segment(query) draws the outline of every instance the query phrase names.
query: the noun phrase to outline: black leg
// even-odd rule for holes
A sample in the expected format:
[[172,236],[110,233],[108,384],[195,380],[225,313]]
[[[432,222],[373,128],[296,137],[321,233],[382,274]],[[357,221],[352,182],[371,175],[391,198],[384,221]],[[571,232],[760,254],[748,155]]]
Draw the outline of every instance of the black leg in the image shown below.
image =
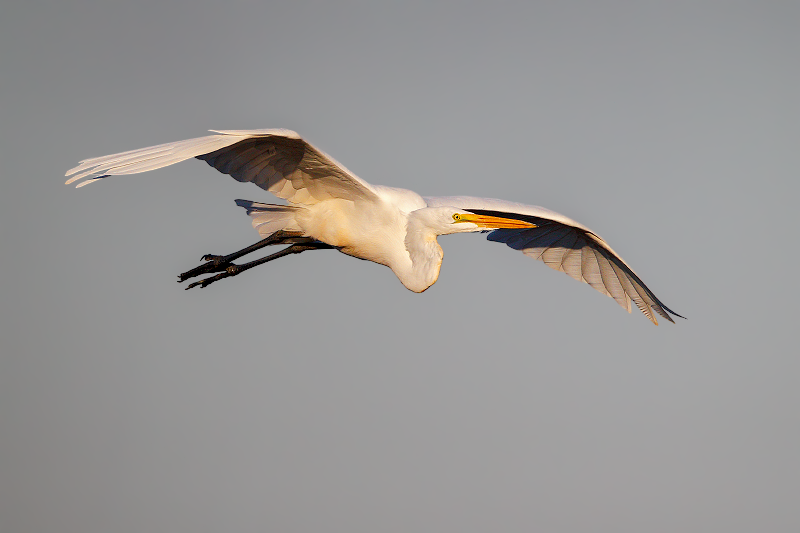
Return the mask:
[[267,246],[273,245],[293,243],[314,242],[314,239],[307,237],[303,237],[301,233],[280,230],[252,245],[231,254],[224,256],[206,254],[202,258],[206,263],[179,275],[179,283],[184,281],[190,278],[205,274],[224,271],[230,265],[232,261],[247,254]]
[[221,279],[237,275],[242,272],[275,259],[309,250],[322,249],[331,249],[335,247],[316,241],[306,243],[299,243],[293,244],[287,248],[260,259],[246,263],[242,265],[229,264],[223,271],[218,274],[193,283],[187,286],[185,290],[198,286],[203,288]]

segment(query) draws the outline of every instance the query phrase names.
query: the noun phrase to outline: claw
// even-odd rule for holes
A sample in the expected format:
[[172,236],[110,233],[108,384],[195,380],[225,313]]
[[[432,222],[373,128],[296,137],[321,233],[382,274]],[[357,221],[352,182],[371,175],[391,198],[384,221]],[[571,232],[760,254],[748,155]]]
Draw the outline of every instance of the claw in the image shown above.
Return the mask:
[[179,275],[179,282],[182,282],[190,278],[205,274],[208,274],[222,271],[231,264],[224,261],[225,256],[221,256],[208,254],[200,258],[206,262],[201,265]]
[[187,290],[188,290],[196,286],[201,285],[202,282],[193,282],[184,289]]

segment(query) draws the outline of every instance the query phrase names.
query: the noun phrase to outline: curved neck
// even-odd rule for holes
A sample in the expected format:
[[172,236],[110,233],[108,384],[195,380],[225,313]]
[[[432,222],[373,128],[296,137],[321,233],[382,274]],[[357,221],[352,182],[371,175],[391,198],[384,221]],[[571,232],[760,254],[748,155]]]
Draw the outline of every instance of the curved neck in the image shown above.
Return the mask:
[[401,267],[393,270],[402,283],[410,290],[414,292],[422,292],[435,283],[438,278],[443,256],[443,251],[436,239],[437,233],[416,218],[411,216],[408,221],[406,237],[404,242],[410,261],[404,261]]

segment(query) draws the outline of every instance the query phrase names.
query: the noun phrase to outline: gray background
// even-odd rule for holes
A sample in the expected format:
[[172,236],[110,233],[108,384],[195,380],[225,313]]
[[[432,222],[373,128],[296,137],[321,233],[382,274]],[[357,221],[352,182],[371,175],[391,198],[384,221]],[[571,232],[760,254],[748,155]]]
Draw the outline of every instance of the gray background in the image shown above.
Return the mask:
[[[646,2],[436,3],[61,1],[16,1],[0,7],[0,233],[2,237],[0,399],[0,529],[5,532],[393,532],[474,531],[615,532],[800,531],[800,437],[797,332],[797,184],[800,132],[800,10],[794,2]],[[206,253],[228,253],[258,239],[234,198],[273,201],[263,190],[228,179],[196,161],[75,191],[61,176],[81,159],[205,134],[205,129],[293,128],[369,182],[411,188],[423,194],[490,196],[545,206],[577,219],[602,234],[665,302],[690,320],[656,327],[588,287],[475,234],[444,237],[442,279],[422,296],[406,291],[388,269],[328,251],[290,257],[206,289],[184,292],[174,278]]]

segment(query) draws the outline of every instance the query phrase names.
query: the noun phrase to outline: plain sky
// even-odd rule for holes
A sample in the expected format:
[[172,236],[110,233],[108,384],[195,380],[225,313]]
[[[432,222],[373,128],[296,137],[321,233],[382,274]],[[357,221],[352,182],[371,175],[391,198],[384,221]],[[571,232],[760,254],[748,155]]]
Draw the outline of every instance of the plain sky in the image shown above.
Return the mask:
[[[0,531],[12,533],[279,532],[781,532],[800,531],[800,361],[798,357],[798,174],[800,170],[800,4],[776,1],[482,2],[35,1],[7,1],[0,9],[0,354]],[[174,280],[207,253],[229,253],[259,238],[234,198],[274,201],[264,190],[238,183],[195,161],[78,190],[63,185],[63,174],[81,159],[202,135],[207,129],[292,128],[369,182],[413,189],[423,194],[489,196],[548,207],[590,226],[608,241],[666,304],[689,319],[656,327],[585,285],[477,234],[442,237],[445,254],[440,280],[421,296],[407,291],[388,269],[326,250],[286,258],[202,290],[185,291]]]

